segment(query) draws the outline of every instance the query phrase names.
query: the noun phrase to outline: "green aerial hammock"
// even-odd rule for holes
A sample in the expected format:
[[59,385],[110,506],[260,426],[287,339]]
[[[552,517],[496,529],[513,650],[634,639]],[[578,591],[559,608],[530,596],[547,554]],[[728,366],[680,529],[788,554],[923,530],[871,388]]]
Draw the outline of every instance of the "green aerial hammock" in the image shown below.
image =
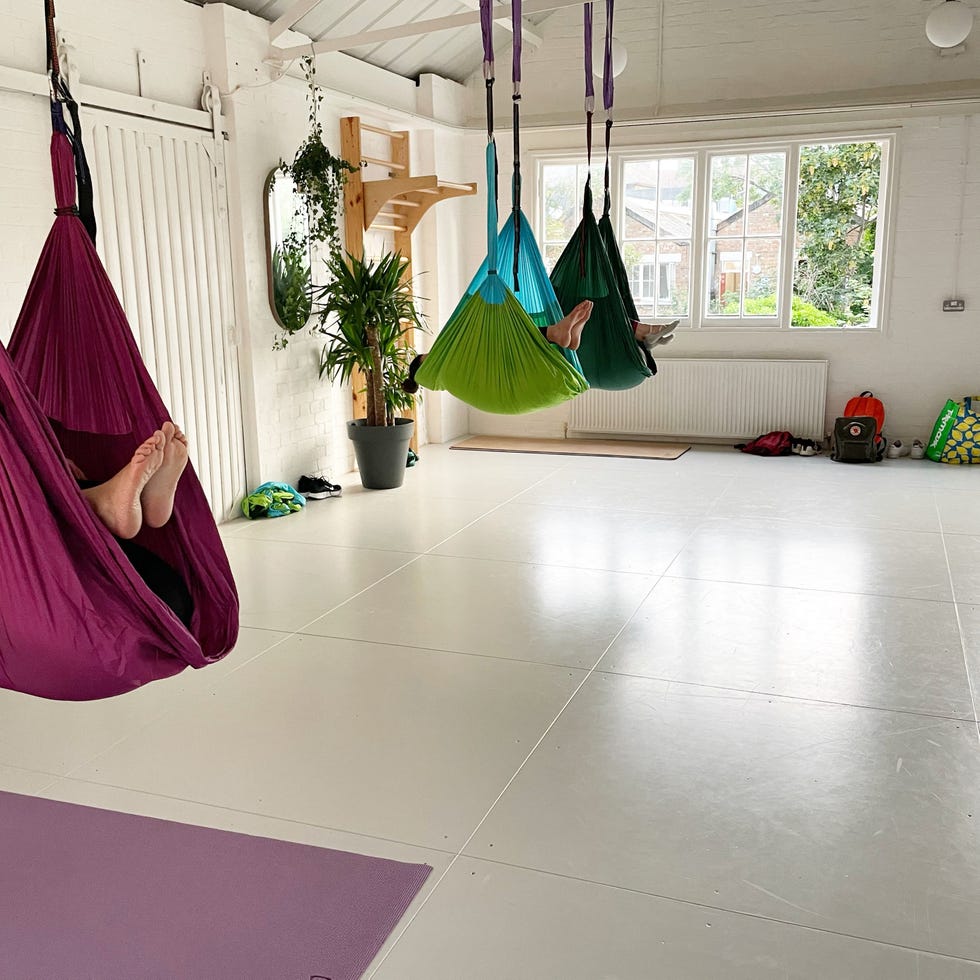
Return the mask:
[[[552,270],[551,280],[563,309],[566,313],[584,299],[594,303],[592,315],[582,335],[578,356],[590,387],[614,390],[633,388],[652,375],[634,335],[634,321],[638,319],[625,270],[609,217],[608,158],[611,118],[607,123],[606,190],[602,222],[596,223],[592,205],[591,173],[586,181],[582,220]],[[592,153],[592,119],[594,111],[594,88],[592,68],[592,3],[584,5],[587,143],[590,170]],[[607,16],[604,73],[604,93],[606,109],[612,108],[611,36],[613,0],[606,0]]]
[[[497,267],[499,276],[514,292],[515,296],[536,326],[546,328],[559,322],[565,316],[556,296],[532,229],[521,207],[522,186],[520,137],[521,71],[522,37],[515,37],[513,47],[512,79],[513,83],[513,141],[512,213],[501,228],[497,241]],[[467,295],[476,292],[489,273],[489,261],[485,260],[467,290]],[[575,351],[567,348],[558,348],[566,360],[581,374],[582,368]],[[519,14],[521,5],[518,1],[514,13]]]
[[[477,409],[497,414],[520,414],[557,405],[588,389],[588,384],[561,350],[547,341],[511,289],[498,274],[497,203],[497,160],[493,129],[493,60],[491,0],[480,0],[484,50],[484,72],[487,90],[488,142],[486,154],[488,194],[487,219],[488,251],[485,279],[477,275],[478,288],[467,291],[415,374],[418,384],[429,389],[446,390]],[[521,0],[513,0],[512,14],[520,24]],[[519,64],[519,46],[514,59]],[[518,43],[519,31],[515,33],[515,47]]]

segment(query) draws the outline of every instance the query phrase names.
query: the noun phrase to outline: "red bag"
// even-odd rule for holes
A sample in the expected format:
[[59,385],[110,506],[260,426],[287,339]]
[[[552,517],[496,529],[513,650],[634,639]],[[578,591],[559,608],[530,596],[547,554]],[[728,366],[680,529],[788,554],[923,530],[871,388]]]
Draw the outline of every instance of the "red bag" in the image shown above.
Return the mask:
[[753,440],[746,444],[735,445],[735,448],[747,453],[763,456],[783,456],[792,454],[793,435],[788,431],[772,431]]
[[877,424],[876,438],[880,440],[885,416],[885,410],[882,402],[873,396],[873,392],[865,391],[858,396],[852,398],[847,402],[842,418],[867,417],[874,418]]

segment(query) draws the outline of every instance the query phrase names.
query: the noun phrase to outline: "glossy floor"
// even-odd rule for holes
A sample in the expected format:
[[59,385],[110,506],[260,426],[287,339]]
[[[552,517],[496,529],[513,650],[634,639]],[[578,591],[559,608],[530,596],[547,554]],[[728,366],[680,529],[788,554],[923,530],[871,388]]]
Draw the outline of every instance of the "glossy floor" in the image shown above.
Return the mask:
[[106,703],[65,705],[0,695],[0,789],[432,864],[435,872],[368,972],[376,980],[644,980],[796,978],[980,979],[980,745],[976,717],[980,675],[980,471],[904,459],[855,468],[816,458],[761,459],[701,448],[673,462],[464,453],[428,446],[401,490],[371,493],[346,480],[344,497],[313,502],[302,515],[223,528],[242,596],[244,630],[239,648],[220,664]]

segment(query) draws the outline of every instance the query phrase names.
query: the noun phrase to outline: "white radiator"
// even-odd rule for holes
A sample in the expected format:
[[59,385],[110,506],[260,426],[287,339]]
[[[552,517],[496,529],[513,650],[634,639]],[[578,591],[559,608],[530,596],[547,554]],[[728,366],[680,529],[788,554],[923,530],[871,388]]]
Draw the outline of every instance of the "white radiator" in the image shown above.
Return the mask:
[[731,442],[746,440],[772,430],[788,430],[800,438],[824,439],[828,362],[821,360],[710,359],[658,357],[658,375],[627,391],[590,390],[572,401],[568,429],[572,432],[651,436]]

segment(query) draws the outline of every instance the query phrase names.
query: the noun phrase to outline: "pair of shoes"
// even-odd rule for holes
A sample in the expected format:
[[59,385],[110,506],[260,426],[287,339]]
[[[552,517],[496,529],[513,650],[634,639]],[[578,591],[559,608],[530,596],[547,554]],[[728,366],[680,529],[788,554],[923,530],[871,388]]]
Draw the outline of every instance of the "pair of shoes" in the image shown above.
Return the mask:
[[914,459],[923,459],[925,455],[925,447],[921,440],[915,438],[910,449],[910,456]]
[[416,465],[420,458],[416,452],[410,448],[408,451],[406,467],[408,468],[412,467]]
[[814,440],[806,439],[793,438],[791,448],[792,454],[804,456],[812,456],[819,455],[822,450]]
[[306,499],[323,499],[342,495],[342,486],[331,483],[320,477],[303,475],[296,486],[299,491]]
[[894,440],[889,446],[886,454],[888,458],[898,458],[910,455],[911,449],[900,440]]

